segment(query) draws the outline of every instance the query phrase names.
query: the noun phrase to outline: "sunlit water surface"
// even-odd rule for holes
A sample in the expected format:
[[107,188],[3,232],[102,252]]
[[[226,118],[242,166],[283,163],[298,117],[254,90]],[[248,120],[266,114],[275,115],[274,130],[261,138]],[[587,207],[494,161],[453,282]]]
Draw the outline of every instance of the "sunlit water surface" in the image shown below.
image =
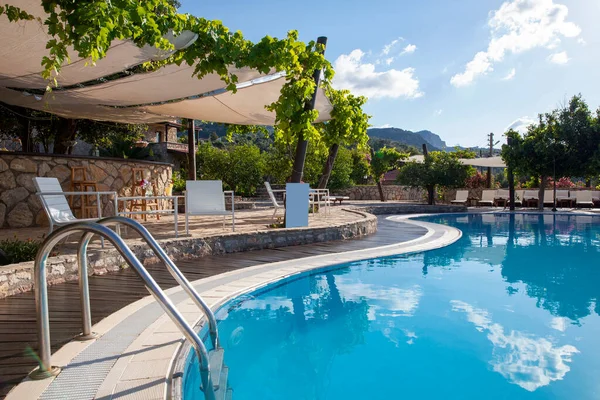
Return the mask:
[[[280,284],[230,303],[219,312],[219,329],[229,369],[229,384],[233,389],[233,400],[382,399],[600,399],[600,257],[600,218],[584,216],[520,215],[512,216],[499,214],[432,217],[422,220],[455,226],[463,232],[462,238],[453,245],[423,253],[351,263]],[[196,362],[194,358],[185,370],[185,399],[201,398]]]

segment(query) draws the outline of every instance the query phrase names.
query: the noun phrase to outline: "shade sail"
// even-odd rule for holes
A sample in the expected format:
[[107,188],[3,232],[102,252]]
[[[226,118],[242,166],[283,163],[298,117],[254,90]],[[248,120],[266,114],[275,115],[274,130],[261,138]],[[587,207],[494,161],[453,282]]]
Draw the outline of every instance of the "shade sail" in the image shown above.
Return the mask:
[[464,159],[459,160],[465,165],[469,165],[479,167],[504,168],[506,168],[505,164],[501,157],[490,157],[486,158]]
[[[503,168],[507,168],[505,164],[501,157],[489,157],[487,158],[463,159],[459,159],[460,162],[465,165],[469,165],[479,167]],[[409,156],[408,161],[411,161],[419,163],[424,163],[424,156],[422,155]]]
[[[5,15],[0,17],[0,101],[10,104],[48,112],[69,118],[79,118],[130,123],[145,123],[160,122],[180,117],[226,123],[252,125],[272,125],[275,121],[275,114],[265,110],[265,106],[276,101],[286,78],[279,74],[266,75],[248,68],[239,69],[231,67],[228,72],[236,74],[240,83],[237,93],[226,92],[226,85],[217,74],[209,74],[201,79],[192,76],[195,67],[187,65],[170,65],[153,72],[131,74],[128,69],[147,61],[163,58],[170,53],[148,46],[140,48],[130,41],[114,41],[104,58],[98,61],[95,66],[85,65],[90,61],[75,57],[76,53],[71,49],[71,63],[63,66],[57,80],[61,89],[40,95],[34,94],[46,87],[47,82],[41,78],[41,59],[48,54],[46,44],[49,38],[43,25],[36,21],[10,23]],[[14,0],[9,3],[43,19],[46,19],[40,0]],[[316,107],[320,114],[319,121],[329,120],[332,107],[323,90],[318,90]],[[168,37],[177,50],[186,46],[196,37],[190,32],[185,32],[177,37]],[[102,78],[126,71],[122,78],[107,81]]]

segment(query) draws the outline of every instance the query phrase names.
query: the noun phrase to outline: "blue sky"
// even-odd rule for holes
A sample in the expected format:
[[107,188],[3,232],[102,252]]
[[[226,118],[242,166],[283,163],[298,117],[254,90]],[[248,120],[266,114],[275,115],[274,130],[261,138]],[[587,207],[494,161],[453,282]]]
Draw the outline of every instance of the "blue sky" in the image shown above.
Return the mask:
[[489,131],[500,135],[512,124],[518,125],[562,104],[572,95],[582,93],[592,109],[600,107],[600,26],[596,23],[600,15],[600,1],[594,0],[418,0],[372,0],[368,2],[352,0],[305,0],[301,2],[286,2],[271,0],[240,1],[183,0],[181,11],[211,19],[219,19],[232,30],[241,30],[248,39],[256,41],[266,35],[283,37],[289,29],[299,30],[301,39],[307,41],[320,36],[328,36],[327,56],[337,69],[334,85],[370,97],[366,108],[373,126],[390,126],[413,130],[428,129],[438,134],[450,145],[460,144],[466,146],[484,145]]

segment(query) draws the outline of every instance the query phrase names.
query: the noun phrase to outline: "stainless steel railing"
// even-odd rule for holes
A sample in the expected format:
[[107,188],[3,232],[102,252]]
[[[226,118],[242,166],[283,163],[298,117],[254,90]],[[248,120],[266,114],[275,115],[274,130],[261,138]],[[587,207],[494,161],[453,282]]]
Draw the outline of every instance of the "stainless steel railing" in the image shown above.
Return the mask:
[[[173,277],[177,282],[204,313],[208,321],[210,338],[214,350],[219,347],[217,323],[214,313],[192,286],[191,284],[156,241],[147,229],[140,223],[129,218],[118,216],[113,216],[96,221],[96,223],[103,225],[122,224],[134,229],[165,265]],[[87,281],[87,247],[94,233],[85,233],[79,244],[78,254],[79,270],[80,275],[86,275],[86,280],[80,279],[80,285],[81,293],[85,293],[86,297],[89,297],[89,290]],[[83,327],[83,336],[91,335],[91,318],[89,315],[89,305],[84,305],[82,299],[82,311],[88,315],[83,315],[84,326]]]
[[[88,244],[92,234],[97,234],[111,242],[120,254],[142,279],[147,289],[153,296],[193,346],[199,361],[199,365],[202,387],[207,400],[215,400],[215,396],[210,369],[208,352],[201,339],[185,320],[168,297],[121,238],[114,231],[103,225],[92,222],[77,222],[60,228],[49,234],[36,256],[34,271],[35,299],[39,340],[39,367],[30,374],[31,379],[42,379],[57,375],[61,369],[51,365],[50,329],[47,284],[46,277],[47,273],[46,266],[49,255],[57,243],[75,231],[83,232]],[[84,327],[83,338],[93,337],[91,330],[91,318],[89,296],[88,286],[87,271],[87,260],[79,259],[82,312],[84,316]],[[80,245],[78,256],[84,255],[87,248],[87,242],[84,246]]]

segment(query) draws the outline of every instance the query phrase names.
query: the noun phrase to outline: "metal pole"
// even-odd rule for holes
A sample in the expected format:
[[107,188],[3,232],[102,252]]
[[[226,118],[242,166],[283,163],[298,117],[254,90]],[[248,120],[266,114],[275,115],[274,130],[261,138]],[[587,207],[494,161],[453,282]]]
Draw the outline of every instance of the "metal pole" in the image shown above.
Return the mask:
[[189,118],[188,125],[188,176],[188,180],[197,180],[196,169],[196,152],[195,137],[194,130],[195,132],[194,120]]
[[51,366],[51,355],[48,304],[46,274],[46,261],[53,247],[61,240],[69,235],[74,231],[82,231],[101,235],[110,241],[120,254],[137,273],[144,283],[147,289],[153,296],[194,347],[199,361],[202,386],[207,400],[215,400],[214,388],[211,380],[208,353],[204,344],[193,329],[188,325],[184,318],[177,310],[173,304],[122,239],[113,231],[102,225],[89,222],[77,222],[60,228],[49,235],[38,252],[34,267],[35,293],[39,341],[39,347],[40,367],[30,374],[31,379],[41,379],[58,374],[59,368]]
[[[298,141],[296,149],[294,161],[290,183],[300,183],[302,179],[308,143],[301,131],[298,136]],[[315,88],[310,101],[305,104],[304,111],[314,110],[320,81],[321,71],[320,69],[313,71],[313,79],[315,83]],[[317,40],[317,44],[321,44],[323,47],[323,53],[327,42],[327,37],[319,37]]]
[[[515,194],[514,179],[514,175],[512,167],[509,165],[507,169],[508,169],[508,173],[509,193],[509,207],[510,211],[514,211],[515,209]],[[512,138],[509,137],[507,140],[507,144],[509,147],[512,146]]]

